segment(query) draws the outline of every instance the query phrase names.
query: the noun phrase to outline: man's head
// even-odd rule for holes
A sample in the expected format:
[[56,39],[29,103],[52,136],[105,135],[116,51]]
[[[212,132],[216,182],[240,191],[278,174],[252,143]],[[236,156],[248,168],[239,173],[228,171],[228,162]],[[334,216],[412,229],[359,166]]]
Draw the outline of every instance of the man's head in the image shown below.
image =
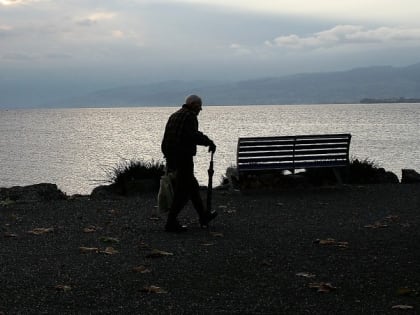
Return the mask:
[[193,111],[198,115],[202,108],[202,101],[200,97],[196,95],[188,95],[185,100],[185,104]]

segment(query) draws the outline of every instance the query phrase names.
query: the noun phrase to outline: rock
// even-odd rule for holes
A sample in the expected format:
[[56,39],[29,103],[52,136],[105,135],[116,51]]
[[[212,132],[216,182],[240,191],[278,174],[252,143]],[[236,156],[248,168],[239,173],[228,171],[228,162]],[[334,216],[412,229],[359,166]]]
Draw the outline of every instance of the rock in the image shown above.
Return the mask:
[[8,199],[17,202],[35,202],[44,201],[61,200],[67,198],[65,194],[60,190],[58,189],[56,184],[44,183],[26,186],[16,186],[9,188],[0,188],[0,200],[4,200]]
[[112,185],[101,185],[94,188],[89,196],[93,199],[112,199],[121,198],[121,195],[117,193],[115,187]]
[[378,168],[375,173],[373,183],[381,183],[383,184],[390,183],[394,184],[399,182],[397,175],[392,172],[388,171],[387,171],[383,168]]
[[402,169],[402,176],[401,183],[406,184],[416,183],[420,183],[420,174],[413,169]]
[[226,169],[226,178],[228,183],[232,189],[237,189],[240,187],[239,182],[239,177],[238,172],[236,167],[231,166]]
[[143,179],[141,180],[132,180],[124,183],[120,185],[113,184],[107,185],[102,185],[94,188],[90,195],[91,198],[96,199],[118,199],[124,197],[129,197],[138,196],[147,193],[155,192],[157,195],[159,188],[159,182],[155,179]]
[[388,171],[387,171],[385,176],[387,180],[387,183],[399,183],[399,181],[398,177],[395,173]]

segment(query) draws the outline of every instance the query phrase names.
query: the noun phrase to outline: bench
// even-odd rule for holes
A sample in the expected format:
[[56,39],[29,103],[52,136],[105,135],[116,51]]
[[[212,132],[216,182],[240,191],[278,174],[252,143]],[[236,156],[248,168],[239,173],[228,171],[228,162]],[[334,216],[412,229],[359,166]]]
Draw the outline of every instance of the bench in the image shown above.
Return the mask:
[[339,182],[342,183],[337,168],[344,167],[349,165],[349,151],[351,136],[350,134],[325,134],[321,135],[303,135],[289,136],[267,137],[241,137],[238,139],[237,154],[237,167],[239,178],[246,174],[251,174],[287,170],[293,173],[298,169],[319,168],[332,168]]

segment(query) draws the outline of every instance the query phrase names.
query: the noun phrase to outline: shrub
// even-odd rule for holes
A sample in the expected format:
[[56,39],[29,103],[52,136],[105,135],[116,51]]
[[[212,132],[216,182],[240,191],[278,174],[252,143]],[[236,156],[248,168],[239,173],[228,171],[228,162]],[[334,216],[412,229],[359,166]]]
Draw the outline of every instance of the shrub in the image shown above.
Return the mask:
[[[384,181],[383,177],[385,173],[384,169],[379,167],[377,163],[367,158],[362,160],[352,157],[348,167],[340,168],[339,171],[341,177],[344,183],[353,184],[370,184],[382,182]],[[309,182],[316,185],[329,184],[333,184],[337,181],[332,169],[326,168],[315,169],[306,169],[305,175]]]
[[345,182],[352,184],[364,184],[377,183],[379,175],[385,171],[381,168],[380,168],[378,164],[372,160],[365,158],[364,160],[360,160],[356,158],[352,157],[350,161],[350,164],[346,174],[345,175]]
[[[148,187],[152,189],[152,190],[159,186],[160,178],[165,172],[165,164],[161,161],[130,160],[124,159],[114,166],[105,171],[107,178],[106,182],[111,183],[116,189],[125,194],[129,191],[131,186],[142,180],[150,180],[152,187]],[[145,188],[143,184],[136,188]]]

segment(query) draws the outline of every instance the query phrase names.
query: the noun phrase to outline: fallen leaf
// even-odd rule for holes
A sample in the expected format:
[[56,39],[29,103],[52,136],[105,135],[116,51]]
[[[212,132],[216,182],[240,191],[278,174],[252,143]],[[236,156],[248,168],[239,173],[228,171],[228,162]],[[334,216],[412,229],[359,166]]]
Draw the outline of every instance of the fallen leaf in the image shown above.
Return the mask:
[[69,291],[73,288],[71,286],[65,285],[56,285],[54,288],[57,290],[67,292],[65,291]]
[[216,243],[208,242],[204,242],[199,245],[204,246],[214,246],[215,244]]
[[83,253],[90,253],[92,252],[97,253],[99,252],[99,248],[93,247],[79,247],[80,252]]
[[317,292],[328,293],[336,289],[336,287],[335,287],[330,283],[322,282],[318,282],[320,283],[311,283],[307,286],[309,286],[309,288],[317,289]]
[[407,310],[415,309],[413,308],[415,307],[408,305],[396,305],[392,306],[392,309]]
[[276,206],[283,207],[284,205],[284,203],[280,203],[280,202],[276,204]]
[[224,236],[224,234],[220,232],[210,232],[210,234],[211,236],[216,237],[223,238]]
[[227,214],[235,214],[236,212],[236,210],[234,209],[229,210],[225,211]]
[[133,272],[142,273],[142,274],[146,273],[150,273],[151,271],[150,269],[143,265],[139,265],[141,266],[133,267],[132,270]]
[[376,229],[379,228],[384,228],[388,227],[388,224],[377,221],[373,224],[366,225],[363,227],[368,228]]
[[154,221],[158,221],[162,219],[158,216],[154,215],[153,215],[149,217],[149,220]]
[[165,294],[167,293],[167,291],[158,286],[150,285],[151,286],[147,286],[143,287],[142,291],[148,293]]
[[321,245],[325,245],[329,246],[329,245],[342,248],[347,248],[349,243],[345,241],[336,241],[336,240],[332,238],[329,238],[325,239],[318,239],[313,242]]
[[159,250],[157,249],[152,249],[151,251],[146,257],[150,258],[154,258],[168,256],[173,256],[173,253],[168,252]]
[[103,253],[109,255],[114,255],[119,253],[119,251],[118,251],[112,247],[106,247],[104,251],[100,251],[100,253]]
[[39,235],[49,233],[54,231],[54,228],[36,228],[27,232],[28,234]]
[[300,273],[296,273],[296,276],[307,278],[313,278],[317,276],[314,274],[309,273],[305,272],[298,272]]
[[19,237],[18,236],[18,235],[14,233],[6,232],[4,233],[4,237],[13,238]]
[[83,230],[84,233],[92,233],[97,231],[99,229],[95,226],[87,226],[89,227],[85,227]]
[[388,216],[384,218],[384,220],[394,222],[399,221],[400,217],[396,215],[388,215]]
[[383,219],[372,224],[367,225],[363,226],[366,228],[370,228],[374,229],[383,228],[389,227],[390,226],[386,223],[392,223],[396,222],[400,220],[400,217],[396,215],[388,215]]
[[398,296],[402,296],[417,295],[417,291],[406,287],[402,287],[404,288],[398,288],[396,293]]
[[106,243],[118,243],[120,242],[118,238],[112,237],[102,236],[104,237],[100,237],[100,241]]

